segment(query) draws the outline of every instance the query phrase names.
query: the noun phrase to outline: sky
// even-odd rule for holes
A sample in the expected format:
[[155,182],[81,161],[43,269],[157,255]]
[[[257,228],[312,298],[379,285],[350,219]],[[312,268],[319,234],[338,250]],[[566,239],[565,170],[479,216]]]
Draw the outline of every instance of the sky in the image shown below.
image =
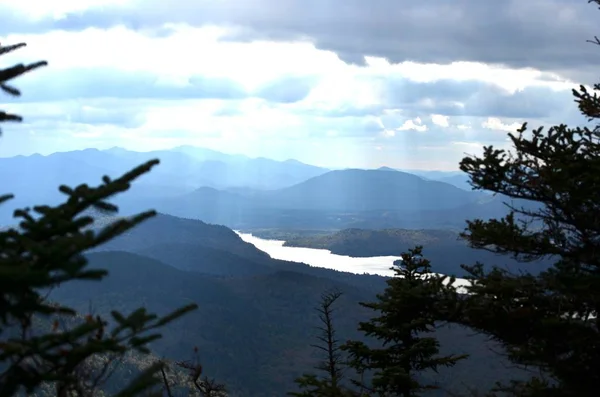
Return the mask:
[[508,149],[507,135],[527,120],[529,127],[584,124],[571,95],[571,88],[596,83],[600,48],[585,41],[600,34],[600,9],[586,0],[223,0],[0,0],[0,44],[27,43],[27,47],[0,58],[0,67],[46,59],[50,65],[13,81],[23,94],[20,98],[0,97],[0,109],[23,114],[24,123],[4,125],[0,145],[0,157],[115,146],[144,151],[190,145],[281,160],[292,158],[319,166],[372,168],[386,166],[408,169],[455,170],[464,155],[480,153],[484,144]]

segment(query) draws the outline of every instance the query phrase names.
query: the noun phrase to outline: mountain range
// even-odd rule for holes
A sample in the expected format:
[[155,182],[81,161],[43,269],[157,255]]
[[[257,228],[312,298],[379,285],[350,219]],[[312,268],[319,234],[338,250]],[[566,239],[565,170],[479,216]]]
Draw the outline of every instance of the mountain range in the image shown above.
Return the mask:
[[[277,161],[264,158],[251,158],[240,155],[227,154],[207,149],[187,146],[183,146],[172,149],[144,152],[137,152],[115,147],[107,150],[89,149],[66,152],[59,152],[44,156],[38,154],[5,158],[0,158],[0,176],[8,182],[7,188],[24,186],[27,177],[44,176],[44,183],[53,186],[57,184],[90,183],[104,174],[115,177],[148,160],[158,157],[162,163],[139,183],[175,187],[185,187],[191,189],[206,186],[222,189],[236,187],[248,187],[256,189],[273,189],[289,186],[329,171],[328,169],[305,164],[295,160]],[[18,169],[20,178],[15,177]]]
[[236,229],[279,228],[338,230],[349,228],[379,229],[396,228],[463,229],[466,219],[500,217],[508,212],[503,203],[506,198],[461,188],[443,180],[467,177],[462,173],[436,171],[401,171],[386,167],[373,170],[354,169],[330,170],[292,160],[280,161],[221,153],[207,149],[184,146],[173,149],[142,153],[116,148],[105,150],[90,149],[52,154],[47,156],[35,155],[0,158],[0,175],[5,192],[16,193],[16,198],[0,207],[0,224],[9,225],[13,223],[12,210],[39,204],[57,204],[62,198],[56,187],[62,184],[73,186],[82,183],[96,184],[103,175],[115,177],[152,158],[160,158],[160,165],[134,182],[129,191],[112,199],[125,215],[152,207],[164,213],[224,225]]
[[272,189],[286,187],[324,173],[329,170],[299,162],[295,160],[277,161],[264,158],[250,158],[245,156],[226,154],[207,149],[186,146],[172,149],[147,152],[135,152],[116,147],[108,150],[89,149],[66,152],[59,152],[44,156],[38,154],[5,158],[0,158],[0,178],[3,182],[3,191],[16,194],[16,199],[5,205],[10,211],[2,209],[0,221],[5,224],[13,209],[28,205],[58,203],[63,198],[56,188],[63,184],[71,186],[83,183],[94,184],[99,183],[103,174],[114,178],[153,158],[159,158],[161,162],[152,172],[139,179],[128,193],[128,198],[134,196],[139,199],[157,199],[180,195],[190,192],[201,187],[208,187],[220,189],[249,189],[253,190]]
[[[329,172],[287,188],[265,191],[230,191],[204,187],[182,195],[145,201],[135,200],[119,203],[127,213],[140,207],[152,207],[162,212],[182,217],[198,219],[211,223],[222,224],[235,229],[258,229],[262,228],[339,230],[347,228],[379,229],[383,228],[438,229],[462,230],[465,226],[465,219],[501,217],[508,213],[505,203],[509,198],[464,190],[443,182],[426,180],[408,173],[349,169]],[[513,204],[517,206],[532,206],[528,203],[514,200]]]

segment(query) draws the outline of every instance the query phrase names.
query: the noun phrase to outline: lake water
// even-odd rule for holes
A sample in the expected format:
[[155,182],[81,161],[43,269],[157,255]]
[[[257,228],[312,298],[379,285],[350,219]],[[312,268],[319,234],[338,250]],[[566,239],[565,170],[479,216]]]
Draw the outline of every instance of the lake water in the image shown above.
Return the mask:
[[[290,247],[282,246],[286,241],[278,240],[269,240],[256,237],[251,234],[235,231],[243,241],[253,244],[258,249],[268,254],[275,259],[304,263],[312,266],[326,268],[358,274],[375,274],[383,276],[393,276],[394,272],[390,269],[394,261],[401,258],[397,256],[389,256],[358,258],[334,254],[330,250],[296,247]],[[468,280],[457,279],[455,285],[459,286],[468,284]]]
[[366,273],[387,276],[392,276],[394,273],[390,268],[395,260],[401,257],[393,256],[358,258],[334,254],[330,250],[296,247],[290,247],[282,246],[286,241],[276,240],[268,240],[256,237],[251,234],[236,232],[242,240],[252,244],[258,249],[267,253],[273,258],[283,260],[306,263],[312,266],[319,267],[360,274]]

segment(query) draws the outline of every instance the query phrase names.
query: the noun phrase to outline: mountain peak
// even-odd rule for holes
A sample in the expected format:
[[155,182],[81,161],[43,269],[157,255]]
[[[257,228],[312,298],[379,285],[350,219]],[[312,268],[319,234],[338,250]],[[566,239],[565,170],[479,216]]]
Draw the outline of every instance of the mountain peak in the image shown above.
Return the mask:
[[118,152],[118,153],[127,152],[128,150],[124,148],[118,146],[114,146],[110,148],[103,151],[111,153]]

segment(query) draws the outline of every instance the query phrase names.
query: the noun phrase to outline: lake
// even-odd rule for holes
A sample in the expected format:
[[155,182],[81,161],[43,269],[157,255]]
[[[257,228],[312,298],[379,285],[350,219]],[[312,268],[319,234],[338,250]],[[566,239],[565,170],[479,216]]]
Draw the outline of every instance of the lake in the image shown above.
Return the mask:
[[[275,259],[304,263],[316,267],[327,268],[350,273],[361,274],[365,273],[386,276],[393,276],[394,272],[390,269],[395,261],[402,258],[395,256],[366,257],[358,258],[334,254],[330,250],[296,247],[287,247],[282,245],[286,242],[282,240],[269,240],[260,238],[248,233],[242,233],[235,231],[240,237],[244,241],[254,245],[258,249],[268,254]],[[463,279],[456,279],[456,286],[468,285],[468,281]]]

